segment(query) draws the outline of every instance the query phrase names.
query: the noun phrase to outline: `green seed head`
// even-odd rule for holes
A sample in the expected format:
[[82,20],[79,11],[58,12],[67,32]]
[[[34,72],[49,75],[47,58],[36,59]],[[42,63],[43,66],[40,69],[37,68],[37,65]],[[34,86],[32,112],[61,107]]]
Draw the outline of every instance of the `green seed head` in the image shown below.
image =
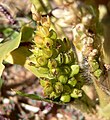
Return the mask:
[[60,99],[62,102],[70,102],[71,98],[69,94],[64,95],[66,94],[62,95]]

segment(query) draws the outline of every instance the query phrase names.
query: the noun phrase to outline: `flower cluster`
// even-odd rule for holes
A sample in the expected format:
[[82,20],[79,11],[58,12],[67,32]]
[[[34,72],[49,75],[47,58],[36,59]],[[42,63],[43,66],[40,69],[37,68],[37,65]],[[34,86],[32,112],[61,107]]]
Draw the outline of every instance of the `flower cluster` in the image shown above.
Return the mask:
[[81,88],[83,84],[83,80],[82,80],[80,72],[80,68],[78,64],[77,63],[75,55],[72,49],[71,42],[66,38],[65,38],[62,40],[58,38],[56,32],[52,29],[50,29],[50,22],[48,17],[45,17],[41,18],[40,22],[38,22],[37,29],[34,39],[34,41],[35,45],[34,45],[32,50],[31,50],[33,54],[30,58],[30,65],[32,65],[36,67],[37,72],[38,72],[41,74],[48,74],[49,77],[47,78],[41,78],[40,83],[43,88],[44,95],[50,99],[54,100],[56,99],[63,102],[70,102],[71,100],[71,98],[77,98],[82,96],[82,92]]

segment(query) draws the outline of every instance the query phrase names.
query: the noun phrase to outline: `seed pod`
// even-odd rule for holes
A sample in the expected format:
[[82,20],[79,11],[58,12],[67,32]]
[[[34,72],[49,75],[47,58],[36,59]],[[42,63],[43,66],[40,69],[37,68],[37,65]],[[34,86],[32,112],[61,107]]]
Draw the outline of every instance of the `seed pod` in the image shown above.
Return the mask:
[[62,49],[64,50],[63,53],[64,51],[67,52],[71,49],[71,44],[69,40],[70,39],[64,38],[63,41],[64,46],[63,44],[64,48]]
[[73,87],[76,85],[77,81],[73,76],[72,78],[68,80],[68,84],[69,84]]
[[56,82],[55,87],[55,92],[58,93],[58,94],[63,92],[63,86],[60,82]]
[[49,38],[56,40],[57,39],[57,35],[55,31],[54,30],[50,30],[49,33]]
[[60,99],[62,102],[70,102],[71,98],[69,94],[64,95],[66,94],[62,95]]
[[41,67],[46,65],[47,63],[47,59],[43,56],[39,56],[41,57],[38,57],[36,61],[37,61],[37,62]]
[[102,70],[101,69],[97,69],[94,73],[94,75],[98,78],[101,76],[102,72]]
[[63,64],[65,60],[64,55],[63,53],[60,53],[56,59],[58,61],[59,65]]
[[48,48],[52,48],[53,44],[53,40],[49,38],[46,37],[44,40],[44,46]]
[[82,96],[82,91],[75,88],[75,90],[74,88],[71,94],[72,99],[73,98],[77,98]]
[[79,73],[79,68],[80,70],[79,65],[71,65],[71,70],[70,77],[72,77],[77,74]]
[[99,63],[95,60],[91,61],[91,70],[92,72],[96,71],[99,67]]
[[40,67],[36,69],[38,70],[37,71],[41,74],[49,74],[49,69],[46,67]]
[[64,85],[63,88],[63,93],[66,94],[70,94],[71,92],[71,87],[68,85]]
[[58,81],[62,83],[62,84],[66,84],[68,80],[68,76],[64,75],[60,75],[58,78]]
[[51,68],[56,68],[58,65],[56,60],[54,59],[49,59],[48,62],[48,68],[53,69]]

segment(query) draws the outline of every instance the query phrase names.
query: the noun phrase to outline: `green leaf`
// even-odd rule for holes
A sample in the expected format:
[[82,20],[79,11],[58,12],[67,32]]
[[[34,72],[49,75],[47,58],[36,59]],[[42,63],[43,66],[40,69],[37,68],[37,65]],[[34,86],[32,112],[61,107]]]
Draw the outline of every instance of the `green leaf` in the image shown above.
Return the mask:
[[9,40],[6,42],[0,44],[0,77],[4,68],[4,65],[2,63],[6,56],[8,54],[12,51],[18,47],[21,39],[21,33],[18,33],[18,36],[14,39]]
[[21,31],[22,33],[21,42],[31,42],[32,40],[32,36],[34,32],[34,29],[32,27],[28,26],[23,26],[25,27],[22,27]]
[[12,90],[15,92],[16,92],[17,95],[19,95],[23,97],[27,97],[32,99],[46,102],[53,103],[61,105],[65,104],[60,102],[49,100],[51,99],[41,97],[41,96],[34,94],[29,94],[19,91]]
[[35,75],[38,77],[52,78],[48,76],[50,75],[47,73],[43,74],[45,73],[41,74],[43,73],[40,73],[40,70],[39,72],[35,66],[31,66],[30,63],[29,59],[28,61],[29,56],[33,55],[32,54],[29,49],[28,47],[24,46],[20,46],[20,47],[10,53],[9,56],[4,60],[7,62],[12,64],[16,64],[24,66],[24,67],[30,71]]

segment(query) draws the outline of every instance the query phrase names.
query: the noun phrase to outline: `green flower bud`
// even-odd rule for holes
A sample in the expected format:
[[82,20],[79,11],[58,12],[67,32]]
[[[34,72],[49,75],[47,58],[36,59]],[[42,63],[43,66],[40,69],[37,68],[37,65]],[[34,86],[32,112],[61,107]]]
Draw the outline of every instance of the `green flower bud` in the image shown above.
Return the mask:
[[43,87],[45,87],[48,81],[44,80],[45,79],[40,79],[40,85]]
[[79,65],[71,65],[71,70],[70,77],[72,77],[77,74],[79,73],[79,68],[80,70]]
[[53,91],[50,95],[49,97],[52,99],[53,98],[54,99],[59,97],[61,95],[57,93],[56,93]]
[[38,48],[43,48],[44,47],[43,43],[44,39],[40,36],[39,37],[38,35],[34,37],[34,42]]
[[101,69],[97,69],[94,73],[94,75],[98,78],[101,76],[102,72],[102,70]]
[[60,39],[58,39],[57,38],[55,47],[59,52],[63,52],[64,50],[64,45],[62,40]]
[[46,95],[50,95],[53,91],[53,87],[48,85],[44,87],[44,94]]
[[68,80],[68,84],[69,84],[74,87],[76,85],[77,81],[73,76],[72,78]]
[[44,48],[46,49],[42,49],[44,57],[47,58],[51,58],[53,54],[52,50],[48,49]]
[[66,64],[71,64],[74,60],[74,55],[72,50],[71,52],[67,53],[64,54],[65,60],[64,64],[65,63]]
[[45,38],[44,41],[44,45],[48,48],[52,48],[53,44],[53,40],[49,38]]
[[70,94],[71,92],[71,87],[68,85],[64,85],[63,88],[63,93],[66,94]]
[[57,39],[57,35],[55,31],[54,30],[50,30],[49,33],[49,38],[53,39]]
[[60,93],[63,92],[63,86],[60,82],[56,82],[55,87],[55,89],[56,93]]
[[74,88],[71,94],[71,97],[74,98],[78,98],[82,96],[82,90],[79,90],[75,88],[75,90]]
[[55,77],[61,75],[59,74],[63,74],[62,73],[60,68],[54,68],[50,69],[50,76],[51,76]]
[[66,64],[70,64],[72,61],[72,59],[70,55],[66,53],[64,54],[65,60],[64,64],[65,63]]
[[52,51],[52,55],[51,58],[56,58],[58,56],[59,52],[57,49],[53,48],[50,50]]
[[63,64],[65,60],[64,55],[63,53],[60,53],[56,59],[58,61],[59,65]]
[[81,88],[84,84],[85,83],[85,79],[82,73],[77,73],[79,74],[75,75],[75,77],[77,81],[77,83],[75,87],[79,89],[81,89]]
[[70,75],[71,69],[69,66],[66,65],[62,67],[62,69],[63,73],[68,75],[69,73]]
[[99,67],[99,63],[95,60],[94,59],[91,63],[91,70],[92,72],[96,71]]
[[37,63],[41,66],[45,66],[47,63],[47,59],[43,56],[39,56],[41,57],[38,57],[36,61],[37,61]]
[[38,26],[37,28],[38,32],[37,30],[36,35],[40,36],[41,37],[47,37],[49,35],[49,31],[47,27],[43,26]]
[[38,70],[37,71],[41,74],[49,74],[49,69],[45,67],[40,67],[36,69]]
[[56,60],[54,59],[49,59],[48,62],[48,66],[50,69],[58,67],[56,66],[58,65]]
[[58,78],[58,81],[62,83],[62,84],[66,84],[68,80],[68,76],[64,75],[60,75]]
[[70,102],[71,98],[70,95],[66,94],[67,95],[62,95],[60,99],[62,102]]
[[70,50],[71,48],[71,44],[69,40],[70,39],[64,38],[63,41],[64,46],[63,44],[64,48],[62,49],[64,49],[63,53],[65,51],[66,52]]

